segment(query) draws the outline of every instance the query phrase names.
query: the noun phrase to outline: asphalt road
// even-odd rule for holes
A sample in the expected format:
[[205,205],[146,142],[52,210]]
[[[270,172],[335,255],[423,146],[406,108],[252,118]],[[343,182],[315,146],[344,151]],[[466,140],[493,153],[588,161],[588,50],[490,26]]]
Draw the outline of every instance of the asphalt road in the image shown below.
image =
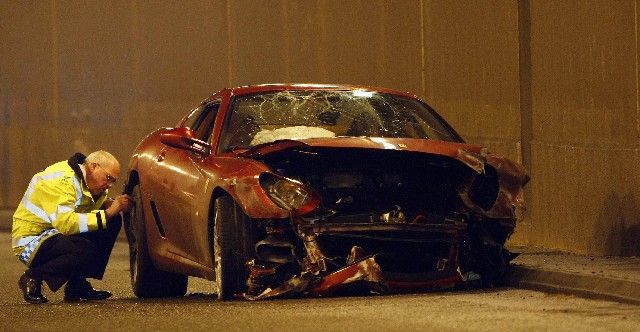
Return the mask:
[[94,287],[111,290],[115,296],[106,301],[69,304],[62,302],[62,292],[55,293],[45,290],[51,302],[43,305],[31,305],[24,303],[17,287],[17,281],[24,268],[10,252],[10,238],[8,233],[0,233],[0,280],[2,295],[0,299],[0,331],[112,331],[116,330],[151,331],[217,330],[228,331],[393,331],[457,330],[492,331],[498,330],[609,331],[636,331],[640,325],[640,306],[508,288],[497,288],[478,291],[462,291],[404,295],[275,300],[253,302],[243,301],[218,302],[211,294],[212,283],[199,279],[190,278],[189,296],[173,299],[138,300],[134,297],[129,284],[127,249],[125,243],[117,243],[104,281],[93,281]]

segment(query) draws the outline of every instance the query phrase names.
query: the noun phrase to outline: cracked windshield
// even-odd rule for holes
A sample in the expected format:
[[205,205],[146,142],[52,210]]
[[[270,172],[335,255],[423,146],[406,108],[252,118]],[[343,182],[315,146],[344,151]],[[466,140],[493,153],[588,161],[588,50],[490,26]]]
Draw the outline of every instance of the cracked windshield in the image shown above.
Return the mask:
[[230,120],[227,124],[222,144],[226,150],[241,147],[247,147],[287,139],[298,140],[302,139],[336,137],[360,137],[413,138],[432,139],[450,141],[460,141],[459,136],[438,116],[426,105],[417,100],[389,94],[375,93],[362,90],[350,91],[287,91],[264,93],[237,97]]

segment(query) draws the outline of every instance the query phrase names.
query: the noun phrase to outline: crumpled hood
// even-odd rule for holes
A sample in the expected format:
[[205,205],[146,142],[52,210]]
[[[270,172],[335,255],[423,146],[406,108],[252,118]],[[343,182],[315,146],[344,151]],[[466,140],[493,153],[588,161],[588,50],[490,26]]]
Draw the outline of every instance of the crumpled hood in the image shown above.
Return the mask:
[[248,150],[239,153],[240,156],[251,158],[258,158],[292,149],[303,150],[313,150],[313,148],[350,148],[369,149],[392,150],[418,152],[441,155],[458,159],[459,151],[461,149],[471,153],[480,154],[482,150],[480,146],[462,143],[422,139],[400,138],[360,137],[334,137],[330,138],[319,138],[299,140],[281,140],[255,146]]
[[522,189],[530,179],[525,170],[521,165],[501,156],[489,154],[480,146],[471,144],[422,139],[365,137],[335,137],[331,138],[318,138],[299,140],[280,140],[255,146],[248,150],[237,152],[239,156],[255,159],[265,159],[290,152],[314,153],[320,151],[347,149],[382,151],[404,151],[448,158],[455,160],[469,167],[480,179],[491,175],[497,182],[497,193],[486,196],[496,198],[489,201],[481,208],[477,207],[475,200],[469,197],[474,178],[468,178],[467,189],[460,191],[460,196],[467,206],[488,217],[497,218],[514,218],[514,206],[522,206],[523,202]]

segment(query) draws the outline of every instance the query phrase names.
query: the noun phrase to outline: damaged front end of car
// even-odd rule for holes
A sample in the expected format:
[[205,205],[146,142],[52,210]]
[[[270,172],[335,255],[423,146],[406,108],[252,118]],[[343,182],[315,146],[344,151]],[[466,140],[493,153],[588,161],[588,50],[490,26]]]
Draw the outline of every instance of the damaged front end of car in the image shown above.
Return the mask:
[[467,286],[475,287],[496,284],[506,271],[511,255],[502,247],[515,228],[516,207],[522,204],[522,188],[529,179],[520,166],[506,159],[487,155],[478,149],[457,148],[455,153],[373,149],[316,147],[294,145],[262,154],[256,153],[251,156],[269,166],[274,171],[262,173],[259,178],[260,185],[268,197],[279,207],[290,212],[290,218],[267,220],[264,235],[255,245],[255,258],[246,263],[250,273],[244,299],[253,300],[281,297],[400,292],[446,289]]

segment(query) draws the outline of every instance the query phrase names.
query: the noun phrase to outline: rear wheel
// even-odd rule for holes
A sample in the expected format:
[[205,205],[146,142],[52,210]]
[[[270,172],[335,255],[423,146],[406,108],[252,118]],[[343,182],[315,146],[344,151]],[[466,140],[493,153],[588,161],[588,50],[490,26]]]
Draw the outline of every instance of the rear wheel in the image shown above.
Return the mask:
[[215,265],[216,284],[218,291],[218,299],[223,300],[234,299],[236,295],[247,292],[247,281],[249,273],[246,262],[254,257],[255,253],[251,221],[230,196],[223,196],[216,199],[214,205],[213,246]]
[[148,249],[144,214],[142,203],[143,203],[140,191],[140,185],[136,185],[132,191],[131,195],[136,202],[130,212],[126,214],[126,233],[129,244],[130,258],[130,270],[131,282],[134,294],[139,298],[173,297],[182,296],[186,293],[188,277],[156,269],[151,260]]

